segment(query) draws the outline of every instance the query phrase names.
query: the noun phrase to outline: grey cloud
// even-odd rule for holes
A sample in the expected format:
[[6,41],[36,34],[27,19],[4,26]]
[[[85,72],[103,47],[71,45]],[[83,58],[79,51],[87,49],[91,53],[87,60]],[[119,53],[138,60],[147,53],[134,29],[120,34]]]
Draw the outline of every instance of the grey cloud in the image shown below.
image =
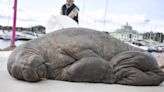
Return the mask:
[[[122,25],[122,23],[111,21],[113,20],[108,19],[106,20],[105,21],[106,24],[111,24],[118,25],[118,26]],[[101,23],[104,23],[104,19],[99,19],[95,22]]]
[[[21,19],[23,18],[19,18],[16,20],[24,22],[37,22],[39,21],[33,18]],[[0,18],[3,19],[13,19],[13,17],[9,16],[1,15],[0,13]]]

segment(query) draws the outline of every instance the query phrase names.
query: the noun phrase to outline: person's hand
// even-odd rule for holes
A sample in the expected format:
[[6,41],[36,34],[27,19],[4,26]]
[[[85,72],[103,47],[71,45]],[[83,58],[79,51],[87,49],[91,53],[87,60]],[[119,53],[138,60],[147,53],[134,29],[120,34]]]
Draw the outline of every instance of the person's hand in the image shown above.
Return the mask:
[[76,12],[72,11],[71,14],[70,12],[68,16],[72,18],[73,18],[78,14]]
[[78,14],[79,10],[77,7],[75,8],[71,11],[71,14],[70,12],[68,16],[72,18],[73,18]]

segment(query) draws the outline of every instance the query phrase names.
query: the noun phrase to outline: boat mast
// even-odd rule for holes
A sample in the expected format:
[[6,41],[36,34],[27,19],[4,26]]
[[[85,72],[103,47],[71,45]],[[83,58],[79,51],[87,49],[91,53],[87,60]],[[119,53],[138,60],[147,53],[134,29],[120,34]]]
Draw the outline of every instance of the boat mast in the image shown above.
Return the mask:
[[15,47],[15,42],[16,28],[16,23],[17,9],[17,0],[14,0],[14,9],[13,22],[12,35],[12,41],[11,46],[14,47]]
[[108,6],[108,0],[106,0],[105,11],[104,16],[103,27],[103,31],[105,31],[106,21],[107,14]]

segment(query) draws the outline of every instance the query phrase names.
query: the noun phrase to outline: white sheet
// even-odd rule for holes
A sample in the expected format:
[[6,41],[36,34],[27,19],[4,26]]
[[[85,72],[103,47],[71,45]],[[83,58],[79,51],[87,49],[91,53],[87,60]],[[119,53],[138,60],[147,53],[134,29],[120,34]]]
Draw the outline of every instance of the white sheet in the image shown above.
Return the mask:
[[46,33],[49,33],[56,30],[64,28],[76,27],[80,27],[78,25],[74,20],[67,16],[63,15],[53,15],[48,19],[46,27]]

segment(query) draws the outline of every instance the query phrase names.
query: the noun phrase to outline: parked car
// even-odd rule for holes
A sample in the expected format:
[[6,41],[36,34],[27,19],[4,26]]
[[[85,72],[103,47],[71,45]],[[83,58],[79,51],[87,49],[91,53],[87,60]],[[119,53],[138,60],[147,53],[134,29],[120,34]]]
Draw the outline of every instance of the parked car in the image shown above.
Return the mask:
[[157,46],[156,48],[158,53],[159,51],[160,53],[164,52],[164,46]]
[[148,47],[148,52],[157,52],[156,48],[152,46],[150,47]]
[[151,52],[156,52],[160,53],[164,52],[164,46],[151,46],[153,47],[148,47],[148,51]]

